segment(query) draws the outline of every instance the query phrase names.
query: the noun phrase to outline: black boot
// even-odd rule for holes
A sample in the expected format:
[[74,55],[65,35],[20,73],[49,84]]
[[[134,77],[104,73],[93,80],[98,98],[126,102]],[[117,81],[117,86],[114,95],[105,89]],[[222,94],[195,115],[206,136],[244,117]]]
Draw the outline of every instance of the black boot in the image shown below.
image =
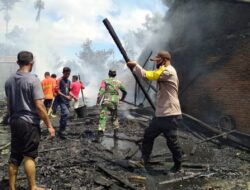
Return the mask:
[[98,130],[98,135],[99,137],[103,137],[104,136],[104,132],[102,130]]
[[116,138],[117,138],[118,132],[118,128],[115,128],[113,133],[113,137]]
[[66,135],[65,126],[60,126],[59,128],[59,132],[58,133],[60,138],[62,139],[66,139]]
[[181,163],[175,163],[174,166],[171,167],[170,170],[171,173],[175,173],[182,172],[183,171]]
[[99,129],[94,139],[93,138],[93,142],[97,142],[100,143],[101,142],[104,135],[104,132],[100,130]]
[[144,167],[147,168],[148,166],[149,157],[147,156],[142,155],[142,156],[141,160]]

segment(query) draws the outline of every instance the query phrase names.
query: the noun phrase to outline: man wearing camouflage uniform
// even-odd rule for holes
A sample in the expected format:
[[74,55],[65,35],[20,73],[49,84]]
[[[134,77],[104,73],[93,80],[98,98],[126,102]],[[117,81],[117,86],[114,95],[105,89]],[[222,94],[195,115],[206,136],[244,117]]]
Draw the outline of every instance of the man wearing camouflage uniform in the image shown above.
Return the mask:
[[[113,126],[114,132],[114,137],[116,137],[119,126],[117,115],[117,109],[119,101],[121,101],[125,99],[127,93],[124,86],[119,80],[115,79],[116,74],[116,70],[110,69],[108,75],[109,73],[109,78],[102,81],[101,84],[98,95],[96,105],[100,105],[101,107],[99,120],[98,133],[98,137],[102,136],[106,128],[106,124],[109,111],[111,115],[112,128]],[[119,99],[119,89],[122,93],[122,95],[121,99]]]

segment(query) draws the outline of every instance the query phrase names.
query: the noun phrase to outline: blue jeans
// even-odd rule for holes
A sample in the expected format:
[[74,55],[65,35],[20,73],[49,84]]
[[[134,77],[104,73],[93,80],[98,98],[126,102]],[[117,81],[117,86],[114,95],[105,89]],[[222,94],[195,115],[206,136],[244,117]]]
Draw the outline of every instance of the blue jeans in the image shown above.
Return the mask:
[[61,109],[61,113],[60,124],[60,128],[65,129],[65,128],[67,124],[67,119],[69,115],[69,110],[68,105],[65,105],[67,104],[61,102],[59,105]]

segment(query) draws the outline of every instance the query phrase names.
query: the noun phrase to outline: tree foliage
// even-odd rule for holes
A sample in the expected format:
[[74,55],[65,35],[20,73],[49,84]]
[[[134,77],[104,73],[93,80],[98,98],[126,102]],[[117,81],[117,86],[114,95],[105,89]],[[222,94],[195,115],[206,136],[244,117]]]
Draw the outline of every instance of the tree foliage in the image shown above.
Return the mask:
[[84,41],[81,47],[81,49],[78,55],[78,57],[80,60],[81,64],[83,64],[85,68],[93,68],[93,71],[96,72],[100,72],[102,73],[107,70],[107,65],[108,65],[113,54],[113,50],[111,49],[106,50],[104,49],[98,50],[94,50],[92,46],[92,40],[88,39]]
[[41,0],[37,0],[34,5],[35,9],[37,9],[37,15],[35,20],[38,21],[40,20],[40,17],[42,9],[46,8],[45,7],[44,5],[45,5],[43,1]]
[[12,9],[14,5],[16,2],[20,2],[20,0],[0,0],[0,10],[8,10]]

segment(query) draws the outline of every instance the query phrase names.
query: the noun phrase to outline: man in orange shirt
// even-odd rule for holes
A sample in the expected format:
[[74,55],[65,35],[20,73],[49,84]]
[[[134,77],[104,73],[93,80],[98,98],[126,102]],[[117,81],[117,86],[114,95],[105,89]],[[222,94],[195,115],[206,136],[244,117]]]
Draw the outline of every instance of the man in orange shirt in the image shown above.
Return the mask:
[[49,72],[45,72],[44,77],[45,75],[45,78],[41,83],[45,98],[44,100],[44,104],[47,110],[48,111],[51,106],[54,96],[55,90],[56,85],[55,80],[50,77],[50,73]]
[[55,74],[51,74],[51,78],[55,81],[54,82],[56,86],[56,83],[57,79],[56,81],[57,75]]
[[[54,91],[54,100],[52,104],[52,106],[51,113],[49,113],[52,118],[55,118],[56,117],[56,113],[58,105],[57,98],[57,93],[55,89]],[[56,78],[57,78],[57,75],[53,73],[52,75],[51,73],[51,77],[54,81],[54,84],[56,87],[58,82]]]

